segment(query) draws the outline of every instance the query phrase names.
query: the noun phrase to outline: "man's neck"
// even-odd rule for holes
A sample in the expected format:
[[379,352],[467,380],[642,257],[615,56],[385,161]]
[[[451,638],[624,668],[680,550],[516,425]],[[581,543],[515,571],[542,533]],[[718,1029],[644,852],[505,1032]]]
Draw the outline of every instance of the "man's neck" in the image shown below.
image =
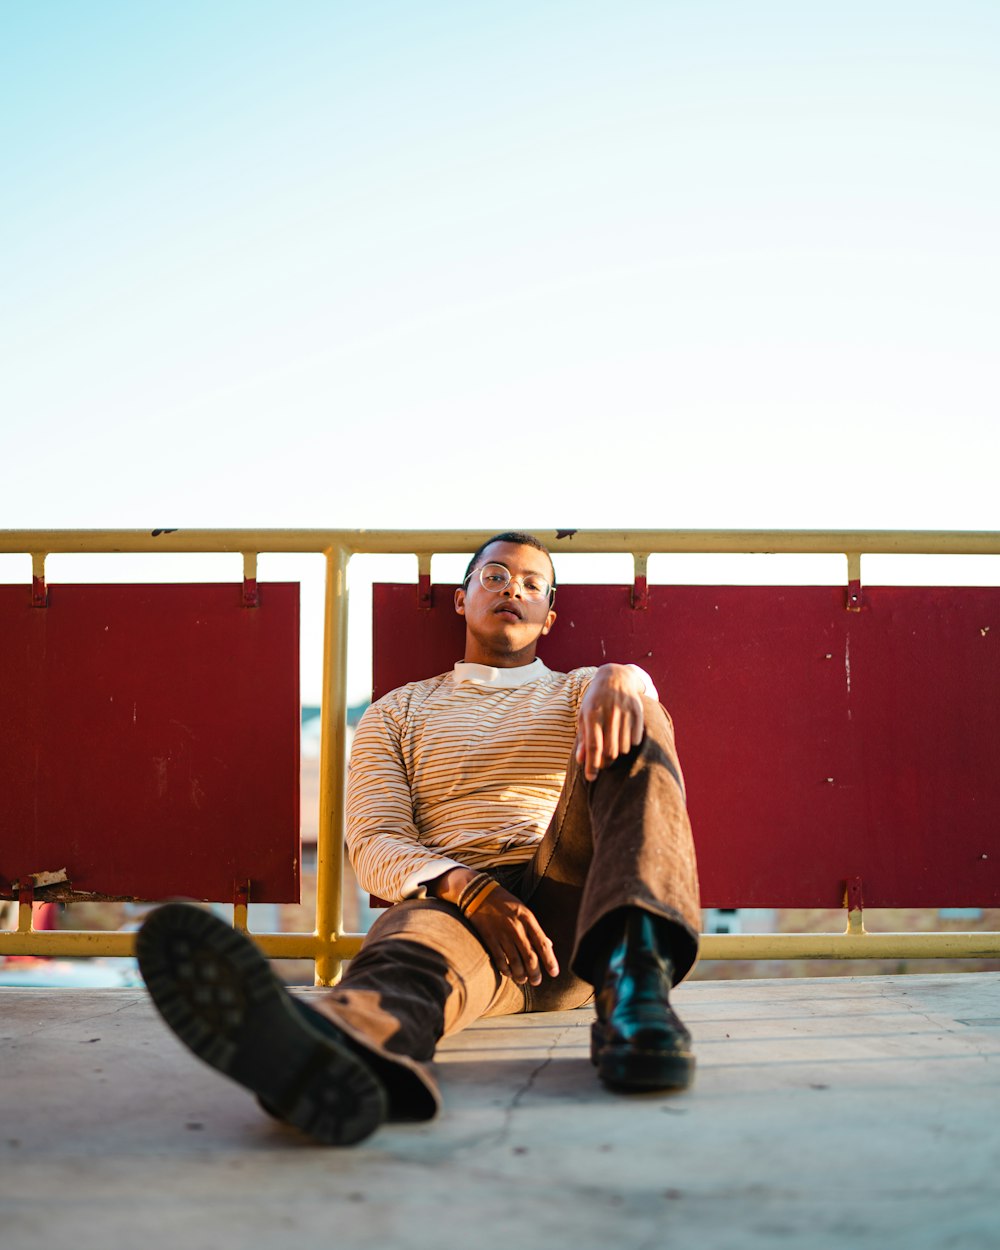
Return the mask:
[[467,646],[463,660],[467,663],[474,663],[496,668],[516,668],[532,664],[536,658],[535,653],[535,644],[519,652],[491,652],[477,646]]

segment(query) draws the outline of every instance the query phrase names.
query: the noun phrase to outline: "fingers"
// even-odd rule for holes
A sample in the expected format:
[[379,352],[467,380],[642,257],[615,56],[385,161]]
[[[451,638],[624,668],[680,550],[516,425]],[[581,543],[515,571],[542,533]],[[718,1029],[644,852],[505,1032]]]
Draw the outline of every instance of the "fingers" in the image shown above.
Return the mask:
[[545,973],[552,977],[558,976],[559,968],[551,942],[545,934],[532,914],[525,908],[526,914],[512,921],[507,932],[509,944],[505,945],[504,954],[511,978],[518,984],[528,983],[539,986]]
[[644,733],[644,712],[641,700],[637,700],[631,717],[631,735],[628,750],[640,745],[643,739]]
[[494,897],[485,901],[469,919],[479,932],[501,974],[508,976],[518,984],[529,982],[533,985],[540,984],[544,974],[554,977],[559,974],[559,966],[550,940],[528,907],[512,896],[494,898],[501,891],[494,891]]
[[588,780],[594,780],[602,765],[605,747],[604,727],[600,721],[593,721],[588,718],[585,735],[586,741],[585,757],[584,762],[585,774]]
[[559,976],[559,967],[552,943],[541,927],[533,913],[528,911],[526,921],[527,937],[531,945],[531,954],[535,968],[539,970],[539,979],[532,984],[540,983],[542,971],[553,977]]
[[523,984],[527,979],[523,963],[516,949],[512,947],[501,951],[502,964],[498,961],[501,972],[505,972],[516,984]]
[[641,699],[628,699],[581,709],[576,749],[576,761],[583,766],[587,780],[594,781],[600,771],[641,743],[644,731],[644,719]]
[[600,769],[618,756],[618,723],[613,720],[607,725],[601,716],[588,712],[581,713],[576,755],[577,762],[583,765],[586,778],[591,781],[595,779]]

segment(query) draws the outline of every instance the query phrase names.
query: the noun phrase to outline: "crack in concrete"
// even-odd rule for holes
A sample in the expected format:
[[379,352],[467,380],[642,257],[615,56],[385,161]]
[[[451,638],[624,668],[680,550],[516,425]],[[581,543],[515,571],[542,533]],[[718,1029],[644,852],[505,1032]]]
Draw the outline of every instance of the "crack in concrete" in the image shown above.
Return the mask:
[[92,1021],[114,1016],[133,1007],[142,1003],[145,998],[145,994],[136,994],[129,1001],[118,1006],[111,1010],[99,1012],[83,1017],[77,1017],[61,1024],[47,1019],[36,1028],[13,1036],[9,1039],[16,1044],[47,1032],[52,1032],[56,1029],[76,1028]]
[[575,1031],[576,1025],[568,1025],[560,1029],[550,1044],[544,1057],[531,1071],[523,1082],[513,1093],[503,1111],[503,1120],[499,1128],[483,1135],[480,1143],[484,1148],[502,1147],[510,1137],[515,1112],[532,1089],[541,1075],[551,1063],[560,1044],[568,1032]]
[[[449,1140],[426,1141],[421,1143],[421,1159],[409,1159],[412,1163],[435,1169],[457,1156],[465,1158],[478,1157],[478,1152],[504,1146],[511,1136],[514,1114],[537,1083],[540,1077],[555,1057],[556,1052],[566,1035],[577,1031],[579,1026],[574,1023],[560,1028],[546,1050],[545,1054],[535,1065],[502,1106],[502,1120],[499,1127],[465,1134]],[[470,1163],[464,1169],[469,1178],[495,1179],[496,1175],[493,1165]]]
[[[923,1019],[935,1029],[956,1039],[963,1037],[968,1038],[968,1030],[954,1027],[955,1021],[951,1025],[939,1015],[934,1015],[929,1011],[909,1001],[909,991],[901,987],[897,992],[894,987],[883,987],[881,997],[890,997],[890,990],[895,991],[892,995],[910,1014]],[[985,1050],[973,1043],[968,1047],[972,1054],[980,1058],[986,1063],[991,1063],[996,1057],[995,1052]]]

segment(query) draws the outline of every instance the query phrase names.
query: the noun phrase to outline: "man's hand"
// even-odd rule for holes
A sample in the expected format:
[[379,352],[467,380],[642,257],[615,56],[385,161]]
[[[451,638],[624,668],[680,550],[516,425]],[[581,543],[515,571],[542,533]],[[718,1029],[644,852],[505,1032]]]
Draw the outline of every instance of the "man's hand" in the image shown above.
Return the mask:
[[588,782],[595,780],[599,771],[642,742],[644,730],[644,718],[641,698],[645,688],[642,680],[633,668],[625,665],[608,664],[599,668],[586,691],[580,707],[575,753],[576,761],[582,765]]
[[[515,896],[498,885],[493,888],[467,919],[476,930],[502,975],[507,975],[519,985],[529,982],[533,985],[541,984],[543,972],[554,978],[560,972],[552,944],[529,907]],[[471,869],[453,868],[428,884],[428,889],[435,897],[455,903],[464,887],[476,874]]]

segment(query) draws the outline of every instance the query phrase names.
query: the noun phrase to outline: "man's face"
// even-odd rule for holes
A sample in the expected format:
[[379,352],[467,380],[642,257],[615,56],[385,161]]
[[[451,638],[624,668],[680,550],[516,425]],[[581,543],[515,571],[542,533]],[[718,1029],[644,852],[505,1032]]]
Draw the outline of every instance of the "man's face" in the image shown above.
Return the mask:
[[[466,619],[466,660],[498,667],[519,666],[533,661],[538,637],[548,633],[556,617],[548,598],[534,599],[525,595],[522,579],[541,578],[550,583],[554,574],[546,554],[532,547],[496,541],[482,552],[466,585],[455,592],[455,611]],[[489,590],[480,583],[479,570],[488,564],[500,564],[510,572],[512,580],[507,587],[499,592]]]

